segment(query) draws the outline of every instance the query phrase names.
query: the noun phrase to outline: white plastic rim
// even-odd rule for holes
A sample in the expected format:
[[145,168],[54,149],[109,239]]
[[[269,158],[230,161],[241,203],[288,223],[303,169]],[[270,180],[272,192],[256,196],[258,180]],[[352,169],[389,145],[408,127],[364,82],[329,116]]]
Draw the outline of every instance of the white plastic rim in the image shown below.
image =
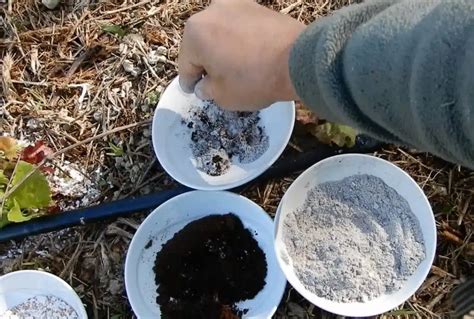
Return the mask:
[[166,89],[160,99],[154,114],[152,129],[152,140],[155,153],[164,170],[178,182],[193,189],[204,190],[227,190],[245,184],[261,174],[275,162],[284,150],[292,134],[295,118],[295,105],[293,101],[278,102],[260,111],[261,121],[269,138],[269,147],[263,155],[252,163],[244,164],[233,162],[229,170],[221,176],[211,176],[197,169],[195,160],[190,149],[188,128],[181,122],[192,105],[199,105],[203,103],[193,94],[187,94],[182,91],[178,82],[178,78],[175,78]]
[[254,299],[241,302],[236,305],[240,308],[249,310],[244,317],[254,319],[271,318],[280,303],[286,284],[286,280],[278,264],[273,247],[273,221],[261,207],[244,197],[233,193],[222,191],[192,191],[177,196],[162,204],[149,215],[139,227],[132,240],[127,253],[125,265],[125,283],[128,299],[136,316],[143,319],[154,318],[159,319],[161,315],[159,307],[156,302],[157,293],[153,268],[157,252],[175,233],[194,220],[213,214],[226,214],[230,212],[238,216],[246,227],[255,233],[255,238],[266,256],[267,268],[266,284]]
[[88,319],[83,303],[72,287],[60,278],[47,272],[34,270],[21,270],[6,274],[0,277],[0,316],[9,309],[24,302],[30,298],[41,295],[45,296],[52,295],[61,299],[74,308],[80,319]]
[[[275,219],[275,250],[279,264],[289,282],[302,296],[315,305],[329,312],[343,316],[352,316],[357,317],[374,316],[388,311],[398,306],[410,298],[423,283],[430,270],[434,258],[436,247],[436,229],[434,217],[428,200],[419,186],[407,173],[391,163],[373,156],[357,154],[346,154],[332,157],[319,162],[302,173],[291,185],[280,202]],[[407,200],[413,213],[419,221],[425,245],[426,257],[411,276],[406,281],[401,289],[391,294],[384,295],[366,302],[339,303],[318,296],[304,287],[296,275],[282,237],[282,228],[287,214],[302,206],[310,189],[319,184],[329,181],[337,181],[349,176],[358,174],[369,174],[380,178],[389,186],[393,188],[403,197]]]

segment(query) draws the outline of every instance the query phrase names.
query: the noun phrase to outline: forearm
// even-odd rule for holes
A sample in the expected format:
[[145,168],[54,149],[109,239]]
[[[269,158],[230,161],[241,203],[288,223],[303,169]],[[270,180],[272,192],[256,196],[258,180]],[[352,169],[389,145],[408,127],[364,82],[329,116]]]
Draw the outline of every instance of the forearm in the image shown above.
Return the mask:
[[474,39],[470,26],[474,24],[474,11],[472,2],[459,0],[429,1],[370,1],[341,10],[334,15],[317,22],[307,28],[294,45],[290,59],[290,74],[297,93],[305,103],[312,107],[318,115],[332,121],[345,123],[385,141],[413,146],[467,166],[474,167],[474,114],[474,89],[474,75]]

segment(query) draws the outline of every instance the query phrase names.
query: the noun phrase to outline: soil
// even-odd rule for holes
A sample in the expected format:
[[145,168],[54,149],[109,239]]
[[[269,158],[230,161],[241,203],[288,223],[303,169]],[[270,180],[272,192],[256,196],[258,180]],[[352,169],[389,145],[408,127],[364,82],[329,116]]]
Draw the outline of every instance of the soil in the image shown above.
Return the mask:
[[236,215],[231,213],[224,215],[211,215],[189,223],[171,239],[163,245],[161,251],[157,253],[154,270],[158,296],[157,301],[160,307],[163,318],[184,319],[190,318],[197,319],[229,319],[240,318],[247,311],[236,307],[237,302],[254,298],[264,286],[267,269],[266,257],[249,230],[244,227],[241,221]]
[[147,249],[148,249],[153,245],[153,241],[151,238],[147,243],[144,248]]

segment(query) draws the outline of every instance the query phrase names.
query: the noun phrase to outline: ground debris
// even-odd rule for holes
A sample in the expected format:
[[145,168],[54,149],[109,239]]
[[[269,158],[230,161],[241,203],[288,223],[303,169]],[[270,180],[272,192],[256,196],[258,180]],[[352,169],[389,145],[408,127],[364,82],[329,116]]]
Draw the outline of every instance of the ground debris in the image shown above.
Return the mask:
[[[4,45],[0,52],[0,71],[3,77],[0,87],[0,131],[18,139],[45,140],[55,150],[119,126],[150,118],[164,88],[177,74],[176,66],[183,26],[190,15],[203,9],[210,1],[153,1],[138,5],[142,0],[119,1],[105,0],[63,0],[56,10],[46,10],[35,0],[10,1],[12,11],[0,16],[0,36]],[[55,237],[63,231],[0,244],[0,274],[21,269],[46,269],[58,275],[70,264],[63,277],[77,290],[85,304],[101,318],[131,318],[132,313],[123,295],[112,296],[106,283],[102,284],[96,279],[94,267],[84,272],[81,261],[88,259],[95,268],[101,264],[100,243],[106,244],[106,252],[114,252],[118,255],[117,268],[107,275],[113,279],[120,278],[128,243],[120,234],[106,234],[106,223],[68,229],[73,236],[65,242]],[[143,191],[152,192],[174,187],[176,183],[153,161],[154,157],[149,138],[144,137],[141,132],[127,131],[80,147],[64,154],[64,158],[87,175],[101,167],[99,185],[102,202],[139,194]],[[438,223],[445,222],[460,233],[459,238],[466,244],[472,242],[474,201],[469,202],[465,215],[461,215],[474,186],[474,174],[470,171],[439,160],[428,154],[391,147],[375,154],[394,163],[408,172],[424,190],[432,205]],[[427,282],[406,306],[422,318],[446,318],[452,311],[450,293],[458,284],[460,278],[472,272],[474,265],[468,253],[474,251],[469,245],[459,245],[440,236],[434,265],[453,275]],[[290,15],[308,24],[336,9],[358,1],[348,0],[313,1],[267,0],[258,2]],[[242,193],[256,202],[273,216],[282,195],[297,175],[292,174],[284,178],[250,186]],[[126,32],[140,34],[146,46],[143,53],[137,49],[129,55],[129,45],[124,38],[104,32],[101,25],[124,25]],[[277,319],[289,318],[287,303],[293,302],[309,310],[311,305],[289,286],[275,317]],[[96,44],[104,47],[103,52],[90,61],[85,61],[67,80],[66,75],[77,57]],[[144,72],[137,78],[124,71],[120,61],[127,58]],[[142,60],[148,58],[153,49],[159,56],[166,56],[167,62],[149,66]],[[308,311],[309,318],[337,318],[315,307]],[[66,80],[73,84],[90,84],[81,105],[79,100],[83,91],[81,87],[63,87]],[[109,142],[119,146],[125,152],[120,155],[111,154]],[[427,311],[426,306],[437,296],[443,294],[443,298]],[[128,218],[138,225],[143,219],[143,214]],[[140,176],[128,169],[134,165],[140,165]],[[133,234],[134,228],[122,224],[117,226]],[[60,97],[54,107],[50,102],[55,95]],[[127,53],[121,51],[122,44],[127,45]],[[25,124],[33,118],[31,129]],[[121,158],[120,164],[115,166],[116,158]],[[8,10],[7,4],[2,4],[1,9]],[[293,137],[292,142],[297,143],[299,138]]]

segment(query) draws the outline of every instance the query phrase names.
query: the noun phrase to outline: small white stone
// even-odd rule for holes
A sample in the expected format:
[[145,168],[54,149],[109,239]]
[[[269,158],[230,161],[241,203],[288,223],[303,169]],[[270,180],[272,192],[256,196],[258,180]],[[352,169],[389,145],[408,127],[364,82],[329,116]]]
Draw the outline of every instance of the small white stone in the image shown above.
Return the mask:
[[150,137],[151,135],[151,131],[148,129],[144,129],[142,132],[143,136],[146,137]]
[[43,5],[47,7],[47,8],[53,10],[51,9],[55,9],[58,5],[60,0],[43,0],[41,1]]
[[122,64],[123,67],[125,71],[129,73],[133,76],[138,76],[138,71],[130,60],[126,59],[125,59]]
[[145,113],[148,113],[150,110],[150,108],[148,104],[145,103],[141,105],[141,111]]
[[147,60],[150,65],[155,65],[158,61],[158,59],[159,55],[158,55],[156,50],[151,50],[147,56]]
[[159,56],[158,57],[157,62],[160,63],[165,64],[163,63],[167,63],[168,60],[167,60],[166,56],[161,55]]
[[28,120],[26,124],[27,127],[34,130],[34,129],[38,129],[39,125],[39,123],[37,119],[32,118]]
[[167,55],[168,51],[168,49],[167,48],[163,46],[159,46],[156,50],[158,54],[158,55],[165,56]]
[[96,122],[100,122],[102,119],[102,112],[98,111],[97,111],[93,113],[93,118]]

